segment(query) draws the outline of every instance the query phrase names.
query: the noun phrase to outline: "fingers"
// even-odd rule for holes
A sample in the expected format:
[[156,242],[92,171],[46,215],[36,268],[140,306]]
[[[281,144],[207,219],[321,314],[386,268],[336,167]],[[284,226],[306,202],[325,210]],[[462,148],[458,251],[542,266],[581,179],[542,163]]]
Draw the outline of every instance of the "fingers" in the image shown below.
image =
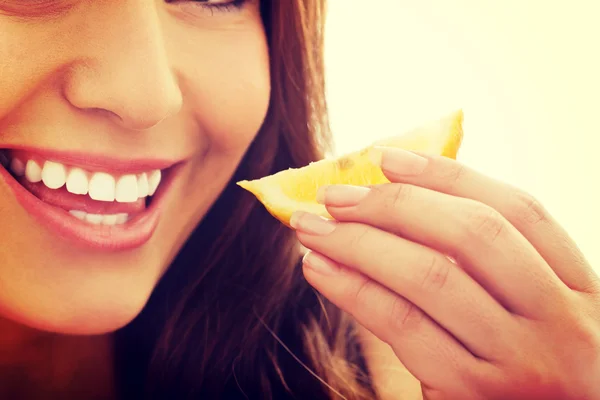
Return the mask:
[[[440,325],[447,330],[477,356],[488,360],[500,357],[510,346],[513,322],[512,316],[475,281],[442,254],[424,246],[398,237],[390,233],[360,224],[337,224],[333,222],[326,222],[315,216],[307,214],[294,217],[294,224],[298,230],[298,237],[303,245],[343,265],[364,275],[416,305]],[[315,221],[330,225],[330,233],[323,235],[315,234],[316,230],[310,230]]]
[[382,169],[385,175],[393,182],[407,183],[455,196],[471,199],[487,205],[500,213],[528,240],[566,285],[575,290],[586,291],[598,287],[598,277],[574,242],[565,231],[534,197],[507,184],[486,176],[449,158],[419,154],[426,160],[425,165],[417,174],[405,174],[403,164],[397,160],[404,159],[412,160],[403,150],[385,148],[381,159]]
[[410,372],[419,380],[432,387],[444,387],[459,394],[466,386],[461,373],[469,369],[473,370],[486,367],[483,363],[468,352],[461,344],[414,305],[384,287],[361,274],[343,267],[329,259],[314,253],[309,253],[305,259],[304,274],[309,283],[336,305],[353,316],[359,323],[393,348],[398,357]]
[[389,184],[370,189],[348,186],[331,186],[326,188],[323,196],[329,212],[336,220],[357,222],[380,228],[432,248],[449,255],[492,295],[511,311],[526,316],[540,315],[546,311],[548,304],[555,304],[561,292],[567,289],[528,241],[498,213],[491,208],[480,203],[451,196],[415,186],[403,184]]

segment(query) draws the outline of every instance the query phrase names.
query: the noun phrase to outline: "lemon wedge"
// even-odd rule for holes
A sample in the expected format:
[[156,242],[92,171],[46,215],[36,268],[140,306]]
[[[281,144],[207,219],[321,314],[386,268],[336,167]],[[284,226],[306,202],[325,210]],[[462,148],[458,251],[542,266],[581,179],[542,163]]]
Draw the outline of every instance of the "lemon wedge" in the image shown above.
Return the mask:
[[389,183],[379,167],[371,161],[369,154],[372,147],[379,146],[395,147],[435,155],[440,155],[455,159],[463,139],[463,112],[460,110],[416,128],[402,135],[380,140],[365,148],[336,158],[326,159],[311,163],[305,167],[285,170],[256,180],[238,182],[237,184],[252,193],[264,205],[268,212],[288,227],[292,213],[299,210],[313,213],[327,218],[331,217],[324,206],[316,202],[317,190],[322,186],[334,184],[344,184],[365,186]]

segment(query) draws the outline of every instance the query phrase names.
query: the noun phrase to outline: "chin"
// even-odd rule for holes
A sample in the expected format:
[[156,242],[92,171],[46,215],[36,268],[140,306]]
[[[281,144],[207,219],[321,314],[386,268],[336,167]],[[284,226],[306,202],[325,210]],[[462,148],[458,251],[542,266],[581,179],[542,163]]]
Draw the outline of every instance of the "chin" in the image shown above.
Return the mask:
[[51,327],[53,332],[64,334],[79,335],[99,335],[111,333],[129,324],[141,311],[146,302],[145,301],[141,304],[137,304],[120,306],[104,307],[101,306],[89,311],[72,313],[68,319],[61,318]]
[[43,299],[31,299],[28,304],[14,305],[0,308],[0,315],[18,324],[41,331],[45,332],[69,335],[101,335],[111,333],[129,324],[141,311],[149,299],[152,288],[143,291],[138,287],[134,290],[117,293],[113,290],[107,289],[104,296],[91,298],[85,293],[76,292],[69,296],[72,301],[61,304],[54,302],[52,310],[43,306]]

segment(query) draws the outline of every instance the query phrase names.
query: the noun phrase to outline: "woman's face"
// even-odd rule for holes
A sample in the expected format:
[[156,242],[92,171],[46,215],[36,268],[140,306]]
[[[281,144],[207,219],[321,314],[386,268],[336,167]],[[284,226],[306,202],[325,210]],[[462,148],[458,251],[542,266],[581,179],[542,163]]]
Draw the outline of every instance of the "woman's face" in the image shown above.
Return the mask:
[[119,328],[135,317],[182,244],[222,191],[260,127],[267,110],[270,92],[268,53],[258,1],[204,0],[0,0],[0,147],[5,168],[0,169],[0,316],[40,329],[70,333],[103,333]]

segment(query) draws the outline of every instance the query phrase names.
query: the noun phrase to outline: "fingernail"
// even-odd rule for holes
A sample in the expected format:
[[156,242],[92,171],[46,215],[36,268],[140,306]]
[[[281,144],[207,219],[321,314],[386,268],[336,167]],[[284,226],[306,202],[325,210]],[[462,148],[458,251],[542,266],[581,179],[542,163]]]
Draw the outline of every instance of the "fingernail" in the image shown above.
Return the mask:
[[317,253],[310,251],[305,254],[303,260],[303,264],[312,270],[320,274],[325,275],[332,275],[340,271],[339,266],[334,262]]
[[427,166],[429,160],[412,152],[397,148],[387,147],[375,147],[370,150],[369,155],[371,162],[381,167],[384,172],[388,172],[398,176],[412,176],[421,174]]
[[330,185],[319,188],[317,195],[317,201],[321,204],[327,204],[328,206],[343,207],[355,206],[369,194],[370,190],[369,188],[365,187],[346,185]]
[[307,212],[297,211],[291,216],[290,223],[291,227],[302,232],[314,235],[326,235],[332,233],[336,226],[336,222]]

